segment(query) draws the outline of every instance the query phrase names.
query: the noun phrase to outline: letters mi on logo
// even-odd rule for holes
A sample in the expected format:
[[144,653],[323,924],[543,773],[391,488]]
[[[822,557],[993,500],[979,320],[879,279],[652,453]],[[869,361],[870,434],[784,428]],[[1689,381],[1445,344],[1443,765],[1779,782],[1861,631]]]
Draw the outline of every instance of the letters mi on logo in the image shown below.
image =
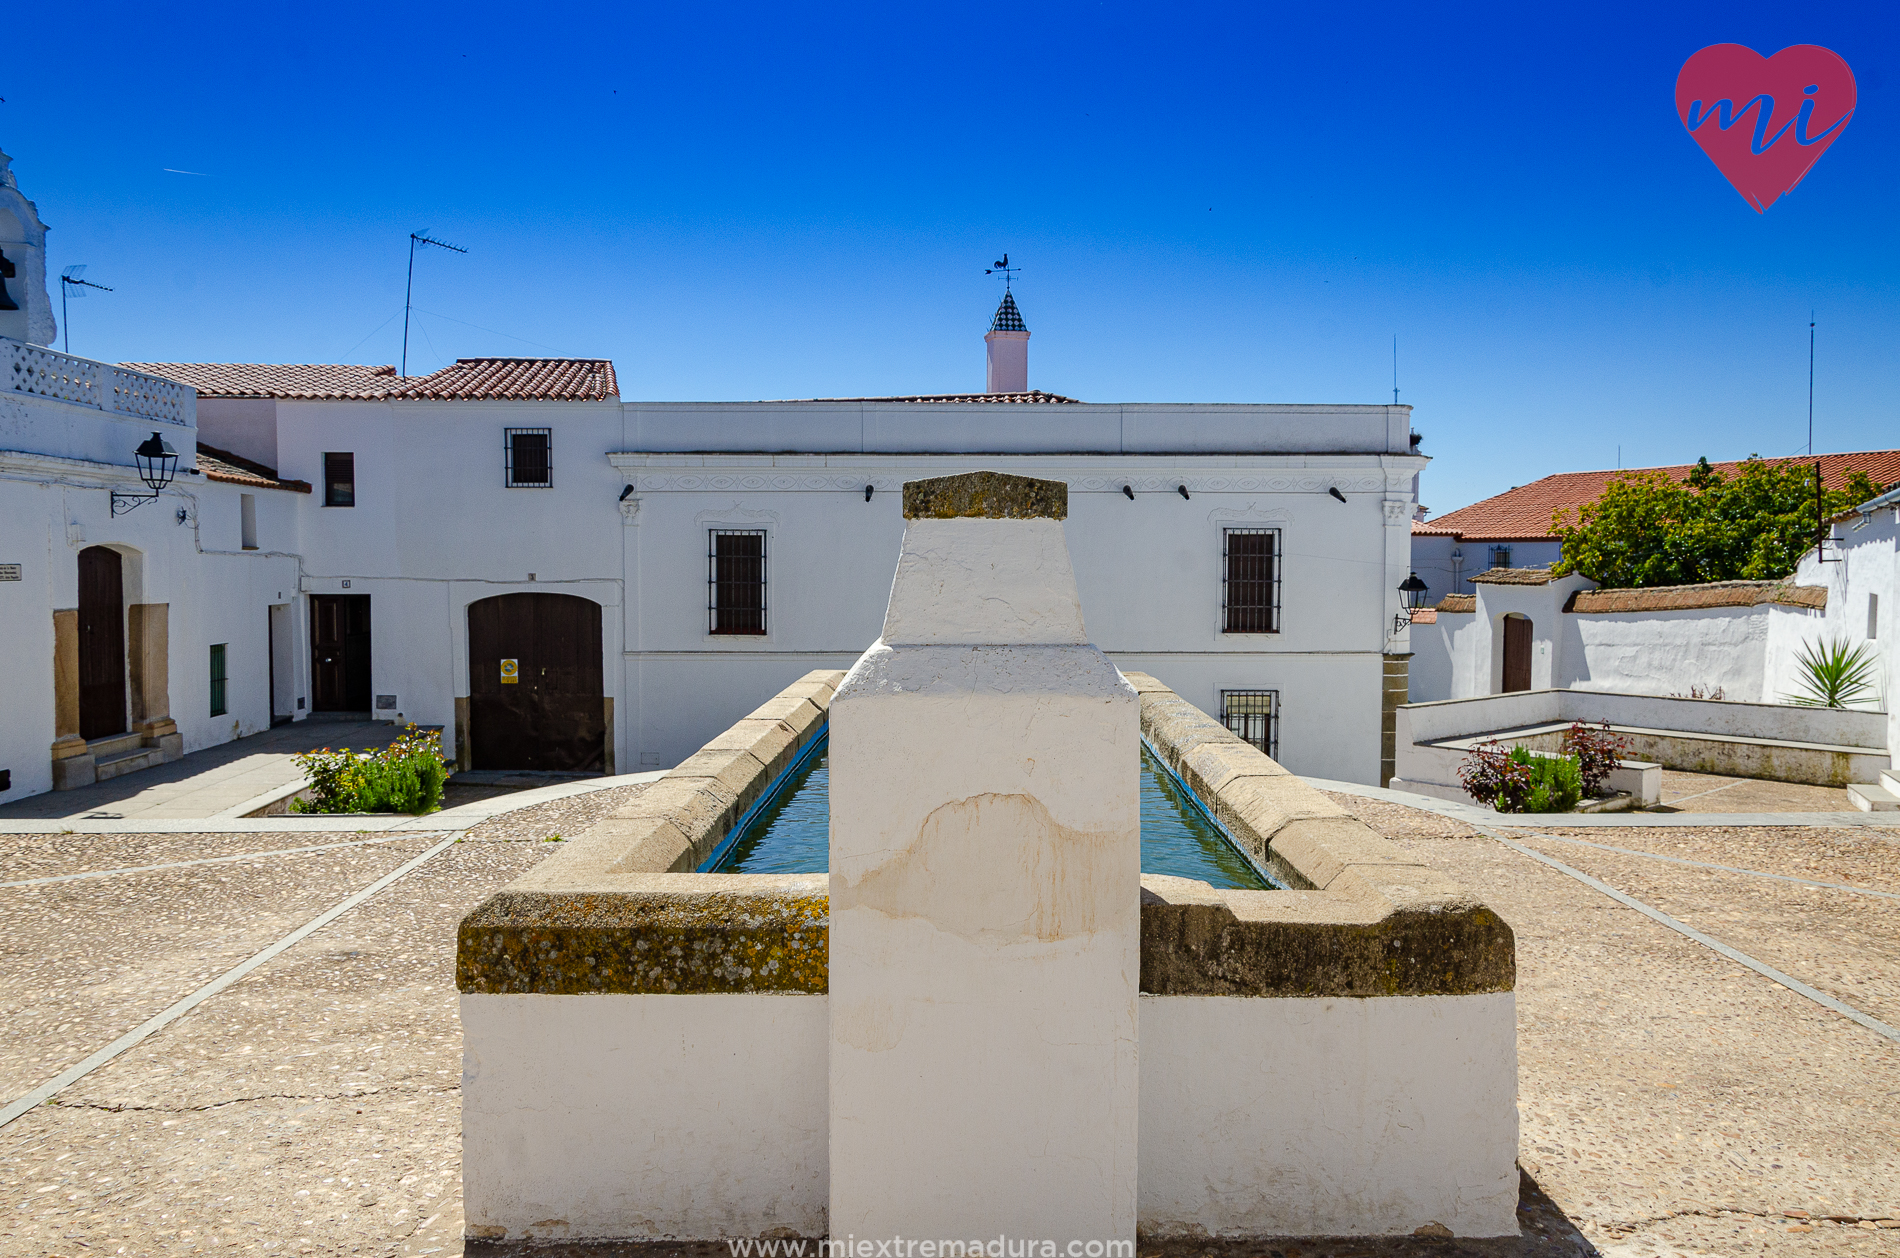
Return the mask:
[[1703,48],[1690,57],[1679,73],[1676,86],[1677,112],[1685,127],[1745,200],[1760,213],[1795,186],[1846,127],[1856,104],[1856,82],[1847,64],[1831,50],[1815,45],[1793,45],[1765,58],[1741,44],[1719,44]]

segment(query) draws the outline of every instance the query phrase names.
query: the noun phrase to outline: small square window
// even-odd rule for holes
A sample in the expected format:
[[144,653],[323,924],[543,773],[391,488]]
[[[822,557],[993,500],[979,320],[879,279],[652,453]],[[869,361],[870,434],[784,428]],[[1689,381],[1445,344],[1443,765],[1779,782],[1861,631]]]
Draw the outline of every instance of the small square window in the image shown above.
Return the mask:
[[1277,758],[1278,724],[1278,692],[1271,690],[1222,690],[1221,695],[1221,721],[1234,733],[1272,758]]
[[709,632],[718,635],[763,635],[766,631],[766,533],[762,530],[715,530],[709,530]]
[[510,428],[505,430],[505,487],[551,487],[551,428]]
[[327,452],[323,455],[324,467],[324,506],[329,507],[354,507],[354,455],[350,452]]
[[1279,633],[1280,576],[1278,530],[1261,528],[1232,528],[1223,531],[1223,633]]
[[1513,550],[1510,545],[1490,547],[1491,567],[1508,569],[1512,566]]
[[210,715],[215,717],[227,714],[226,644],[212,644],[209,649],[209,685]]

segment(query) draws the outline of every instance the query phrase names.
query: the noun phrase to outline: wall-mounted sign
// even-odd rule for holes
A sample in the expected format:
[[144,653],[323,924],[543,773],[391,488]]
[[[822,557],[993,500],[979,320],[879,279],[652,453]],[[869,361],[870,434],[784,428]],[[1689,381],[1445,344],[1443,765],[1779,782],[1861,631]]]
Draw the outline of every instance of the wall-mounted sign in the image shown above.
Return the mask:
[[397,695],[376,695],[375,707],[379,710],[394,710],[397,706]]
[[22,565],[15,563],[0,563],[0,581],[11,581],[15,582],[23,580]]
[[501,659],[500,664],[500,680],[502,684],[518,684],[518,659]]

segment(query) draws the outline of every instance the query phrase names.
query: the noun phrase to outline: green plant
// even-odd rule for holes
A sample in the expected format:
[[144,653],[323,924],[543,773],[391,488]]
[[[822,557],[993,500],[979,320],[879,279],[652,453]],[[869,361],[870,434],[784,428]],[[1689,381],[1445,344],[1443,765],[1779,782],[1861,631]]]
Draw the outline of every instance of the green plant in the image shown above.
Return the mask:
[[1458,772],[1468,794],[1504,813],[1543,813],[1569,811],[1582,796],[1583,781],[1578,757],[1539,755],[1521,747],[1508,750],[1495,741],[1475,746]]
[[1521,811],[1529,813],[1568,812],[1574,807],[1582,796],[1582,779],[1578,758],[1571,756],[1536,755],[1522,747],[1512,750],[1511,759],[1528,770],[1529,786]]
[[1730,478],[1718,472],[1704,459],[1680,482],[1659,471],[1628,473],[1610,481],[1599,498],[1574,511],[1561,510],[1553,515],[1553,531],[1562,541],[1562,553],[1552,575],[1581,573],[1607,588],[1675,585],[1734,579],[1767,580],[1792,575],[1802,554],[1814,545],[1818,519],[1831,517],[1879,494],[1879,488],[1858,470],[1817,494],[1814,464],[1788,460],[1769,461],[1751,455]]
[[1851,645],[1843,638],[1825,642],[1809,642],[1797,653],[1798,680],[1802,693],[1782,696],[1789,704],[1811,707],[1844,708],[1877,698],[1877,657],[1869,642]]
[[347,748],[333,750],[326,748],[294,757],[297,764],[310,780],[311,798],[292,800],[291,812],[308,813],[398,812],[420,814],[438,809],[447,777],[438,735],[411,723],[397,740],[379,751],[352,752]]
[[1625,740],[1614,733],[1606,720],[1599,726],[1589,726],[1577,721],[1565,734],[1561,751],[1577,761],[1583,794],[1594,796],[1600,793],[1608,777],[1617,767],[1625,746]]

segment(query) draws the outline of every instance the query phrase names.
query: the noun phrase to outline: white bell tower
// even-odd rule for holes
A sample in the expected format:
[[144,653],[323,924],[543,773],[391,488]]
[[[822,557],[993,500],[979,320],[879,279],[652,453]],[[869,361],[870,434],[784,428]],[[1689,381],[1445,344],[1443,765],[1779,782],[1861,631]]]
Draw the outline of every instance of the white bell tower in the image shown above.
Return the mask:
[[46,226],[40,221],[35,205],[20,194],[9,167],[11,159],[0,150],[0,337],[42,345],[51,345],[56,337],[56,324],[46,282],[45,247]]

